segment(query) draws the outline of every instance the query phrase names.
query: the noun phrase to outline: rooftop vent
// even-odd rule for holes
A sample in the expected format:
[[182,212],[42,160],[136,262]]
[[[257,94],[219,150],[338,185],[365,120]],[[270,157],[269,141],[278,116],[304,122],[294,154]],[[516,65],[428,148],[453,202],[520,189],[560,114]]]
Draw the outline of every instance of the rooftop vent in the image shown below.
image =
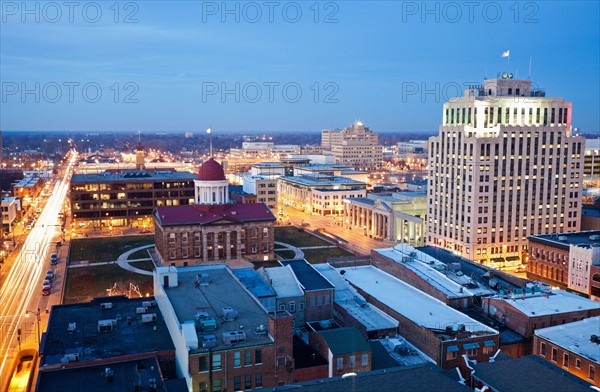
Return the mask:
[[113,307],[113,306],[112,302],[107,302],[105,303],[101,303],[101,309],[112,309]]
[[148,308],[155,306],[156,306],[156,302],[154,301],[143,301],[142,304],[143,307]]
[[65,354],[63,358],[61,358],[61,363],[66,363],[75,362],[79,361],[79,354],[77,353],[72,353],[68,354]]
[[109,382],[113,381],[114,373],[112,369],[107,367],[105,369],[103,373],[104,378]]
[[145,307],[137,307],[136,310],[136,314],[143,314],[147,312],[147,308]]
[[592,241],[599,241],[600,239],[600,235],[594,234],[596,235],[592,235],[588,238]]
[[590,340],[593,343],[600,344],[600,336],[596,335],[591,335]]
[[114,326],[116,326],[117,321],[113,319],[108,319],[110,320],[99,320],[98,323],[98,332],[100,333],[104,333],[111,332],[114,330]]
[[245,342],[246,338],[246,335],[244,331],[238,331],[240,330],[236,331],[224,332],[222,336],[223,336],[223,343],[228,345],[240,342]]
[[73,323],[69,323],[67,328],[67,332],[75,332],[76,330],[76,324],[74,321]]
[[156,322],[157,320],[157,316],[155,313],[151,313],[149,314],[143,314],[142,317],[142,323],[147,323]]
[[267,331],[266,327],[262,324],[260,325],[254,329],[254,333],[258,335],[264,335],[268,332]]
[[567,241],[568,237],[564,235],[559,235],[558,238],[559,241]]

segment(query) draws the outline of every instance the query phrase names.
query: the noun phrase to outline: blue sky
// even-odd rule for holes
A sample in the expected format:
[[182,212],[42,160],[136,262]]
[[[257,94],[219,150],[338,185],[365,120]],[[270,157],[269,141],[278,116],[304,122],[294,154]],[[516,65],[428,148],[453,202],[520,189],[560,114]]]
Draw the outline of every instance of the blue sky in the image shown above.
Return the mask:
[[[120,2],[117,13],[112,1],[94,3],[82,2],[71,11],[59,2],[60,10],[43,2],[29,3],[31,14],[24,11],[21,2],[1,1],[0,42],[2,96],[0,102],[0,127],[5,130],[87,130],[200,131],[210,126],[217,131],[312,131],[343,126],[360,119],[377,131],[436,133],[440,122],[443,101],[458,94],[457,86],[479,82],[506,70],[527,78],[530,56],[532,60],[532,80],[551,96],[563,96],[573,103],[573,125],[589,132],[599,132],[600,40],[599,2],[477,2],[472,11],[462,2],[429,2],[425,11],[422,2],[360,1],[313,2],[276,2],[271,19],[265,2],[227,2],[230,13],[225,13],[223,2],[179,1]],[[425,96],[402,94],[408,85],[433,91]],[[510,49],[510,67],[500,53]],[[224,88],[233,91],[239,86],[238,93],[221,94]]]

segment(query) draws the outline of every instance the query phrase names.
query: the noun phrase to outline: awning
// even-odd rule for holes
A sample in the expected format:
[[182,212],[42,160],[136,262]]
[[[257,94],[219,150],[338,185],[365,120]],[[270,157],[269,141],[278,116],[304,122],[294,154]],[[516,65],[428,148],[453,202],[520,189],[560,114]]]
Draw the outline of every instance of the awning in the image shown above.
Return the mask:
[[468,343],[463,345],[463,347],[465,350],[472,349],[476,349],[480,347],[479,343],[474,342],[472,343]]
[[520,257],[518,256],[510,256],[505,259],[508,261],[519,261],[520,259]]
[[485,340],[484,342],[484,346],[487,347],[494,346],[495,344],[493,340]]
[[454,345],[450,346],[448,346],[447,349],[448,352],[455,352],[459,351],[459,350],[458,346]]

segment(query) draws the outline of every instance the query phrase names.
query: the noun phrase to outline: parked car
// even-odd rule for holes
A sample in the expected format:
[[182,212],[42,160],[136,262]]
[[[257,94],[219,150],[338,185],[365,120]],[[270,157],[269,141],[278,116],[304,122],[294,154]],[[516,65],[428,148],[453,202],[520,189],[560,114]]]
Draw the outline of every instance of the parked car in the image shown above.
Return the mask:
[[51,286],[51,280],[47,279],[44,280],[42,285],[45,286]]
[[48,282],[52,282],[53,276],[52,274],[46,274],[45,280],[50,281]]
[[30,224],[26,226],[26,230],[31,230],[32,229],[32,225]]
[[47,274],[46,272],[47,277],[49,275],[52,277],[54,277],[54,273],[52,269],[48,269]]
[[44,285],[42,288],[42,295],[45,296],[46,296],[50,295],[51,291],[51,286],[49,285]]
[[36,211],[37,214],[40,214],[42,210],[40,209],[42,208],[37,208]]
[[57,265],[58,263],[58,258],[56,253],[53,253],[51,256],[51,265]]

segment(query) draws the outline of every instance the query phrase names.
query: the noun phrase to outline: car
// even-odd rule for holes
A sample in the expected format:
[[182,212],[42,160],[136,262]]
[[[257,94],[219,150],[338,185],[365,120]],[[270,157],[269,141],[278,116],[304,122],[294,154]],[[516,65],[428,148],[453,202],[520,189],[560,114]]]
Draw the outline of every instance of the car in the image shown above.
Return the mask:
[[42,285],[45,286],[51,286],[51,281],[48,279],[46,279],[44,280]]
[[56,244],[57,248],[58,247],[62,246],[62,242],[61,241],[57,241]]
[[58,257],[56,253],[53,253],[51,256],[51,265],[57,265],[58,263]]
[[31,230],[32,229],[32,225],[30,224],[28,225],[27,225],[25,229],[27,230]]
[[41,208],[37,208],[36,211],[37,214],[41,213],[42,209],[41,211]]
[[45,282],[47,279],[47,281],[52,282],[53,276],[53,274],[46,274],[45,278]]
[[42,294],[43,296],[47,296],[50,295],[51,291],[51,286],[47,285],[44,285],[42,288]]
[[50,274],[51,278],[54,277],[54,273],[52,269],[48,269],[47,274],[46,272],[46,276],[49,276]]

